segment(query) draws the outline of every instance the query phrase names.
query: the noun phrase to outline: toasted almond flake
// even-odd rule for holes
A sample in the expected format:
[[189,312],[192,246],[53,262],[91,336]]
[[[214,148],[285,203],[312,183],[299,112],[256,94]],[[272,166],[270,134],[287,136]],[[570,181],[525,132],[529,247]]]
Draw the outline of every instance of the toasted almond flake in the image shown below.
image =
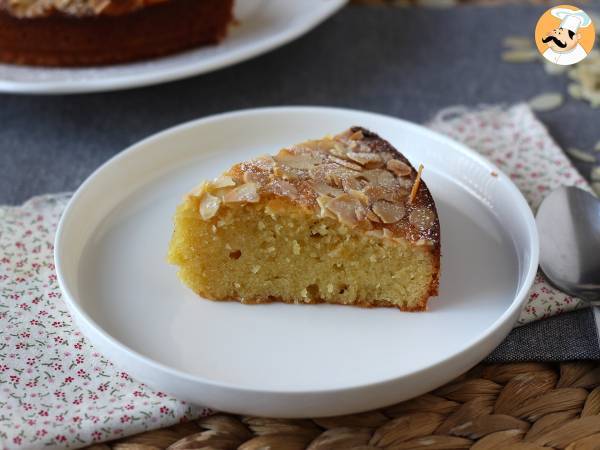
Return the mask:
[[350,190],[354,190],[361,191],[365,186],[366,181],[362,181],[355,177],[344,177],[346,178],[342,178],[341,183],[343,188],[345,192],[350,192]]
[[396,176],[403,177],[411,174],[411,170],[410,166],[399,160],[395,159],[392,159],[387,162],[386,166],[388,170],[392,171]]
[[294,199],[298,197],[298,192],[296,187],[292,184],[287,181],[283,180],[275,180],[267,185],[266,190],[280,196],[286,197]]
[[421,164],[420,164],[418,169],[416,178],[411,191],[410,194],[408,203],[413,203],[415,199],[417,194],[420,183],[422,172],[424,168],[425,167]]
[[564,98],[562,94],[554,92],[549,92],[537,96],[531,99],[528,103],[531,108],[535,111],[542,112],[549,111],[557,108],[562,105]]
[[600,181],[600,166],[596,166],[598,167],[594,167],[591,171],[590,177],[592,181]]
[[354,163],[334,156],[332,156],[331,159],[334,162],[349,169],[351,169],[355,171],[361,171],[364,169],[359,165]]
[[568,66],[558,65],[546,60],[545,62],[544,60],[544,68],[545,72],[551,75],[557,75],[565,73],[568,69]]
[[292,167],[286,166],[282,164],[276,164],[273,168],[273,176],[281,178],[285,180],[295,180],[299,178],[297,174]]
[[216,189],[221,188],[233,186],[237,185],[236,184],[232,177],[227,175],[221,175],[213,180],[210,184],[211,187]]
[[600,197],[600,182],[592,182],[591,185],[592,189],[596,195]]
[[373,185],[367,185],[361,190],[366,194],[370,201],[370,202],[374,202],[378,200],[385,200],[393,202],[399,202],[404,201],[408,193],[405,189],[398,187],[385,187]]
[[358,163],[362,166],[368,169],[380,167],[383,165],[383,160],[380,154],[378,153],[356,152],[352,151],[347,153],[347,157],[352,160]]
[[384,200],[379,200],[374,203],[372,207],[372,211],[380,218],[382,222],[388,224],[397,222],[403,218],[405,214],[405,209],[403,205],[396,203],[389,202]]
[[371,222],[380,223],[381,223],[381,219],[374,213],[370,210],[368,210],[367,213],[367,217]]
[[317,181],[311,183],[313,190],[317,193],[321,195],[335,197],[344,193],[344,191],[340,189],[331,186],[325,183]]
[[241,185],[228,191],[223,198],[223,202],[226,203],[244,202],[255,203],[259,201],[260,197],[257,191],[257,187],[255,183],[250,182]]
[[282,149],[274,158],[277,162],[299,170],[308,170],[317,165],[322,163],[322,159],[316,156],[316,153],[299,152],[295,152],[288,149]]
[[327,196],[319,196],[316,200],[320,208],[320,216],[323,217],[329,217],[337,220],[337,216],[327,209],[327,206],[332,199],[331,197]]
[[199,206],[199,211],[201,216],[203,220],[208,220],[216,215],[220,207],[221,202],[220,198],[212,195],[207,192],[205,192],[201,199]]
[[204,192],[206,192],[209,187],[209,183],[205,181],[204,181],[189,192],[189,195],[192,196],[198,197],[202,196]]
[[332,147],[329,149],[329,153],[340,158],[345,158],[346,156],[347,151],[345,147],[341,144],[338,142],[334,142]]
[[513,49],[532,49],[532,41],[530,37],[522,36],[518,36],[512,35],[504,38],[503,43],[504,46]]
[[569,155],[575,159],[582,162],[592,163],[596,163],[596,159],[595,155],[591,154],[579,149],[572,147],[571,147],[566,150]]
[[517,50],[513,50],[507,51],[502,53],[502,60],[506,62],[515,63],[519,63],[532,62],[537,60],[540,54],[534,49],[519,49]]
[[354,226],[358,224],[359,220],[356,213],[357,209],[361,208],[362,206],[358,200],[347,194],[343,194],[333,199],[332,199],[326,204],[326,208],[337,216],[338,220],[342,223],[350,226]]
[[363,204],[368,204],[369,199],[367,195],[363,192],[358,190],[352,189],[347,190],[348,194],[357,199]]
[[349,136],[349,139],[352,140],[362,140],[364,137],[362,130],[358,130]]
[[435,217],[434,213],[430,209],[424,208],[416,208],[410,212],[409,217],[409,222],[414,226],[421,230],[425,230],[429,229],[433,225],[435,221]]
[[581,99],[582,97],[582,89],[580,85],[575,83],[572,83],[568,85],[567,91],[571,97],[575,98],[576,99]]
[[395,176],[387,170],[381,169],[372,169],[370,170],[366,170],[361,173],[360,176],[366,178],[372,185],[389,187],[397,185]]

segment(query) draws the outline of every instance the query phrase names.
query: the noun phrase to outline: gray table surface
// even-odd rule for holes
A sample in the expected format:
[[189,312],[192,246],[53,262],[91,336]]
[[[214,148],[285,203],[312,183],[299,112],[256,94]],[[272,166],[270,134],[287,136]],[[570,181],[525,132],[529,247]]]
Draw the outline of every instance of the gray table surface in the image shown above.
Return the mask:
[[[500,7],[470,6],[448,9],[434,9],[349,6],[307,35],[284,47],[250,61],[212,73],[168,84],[119,92],[68,96],[37,96],[0,95],[0,204],[17,204],[36,194],[73,190],[99,165],[129,145],[164,128],[189,120],[224,111],[263,106],[308,104],[357,108],[389,114],[417,122],[424,122],[440,109],[451,105],[509,104],[520,102],[547,91],[565,91],[568,80],[563,76],[549,76],[540,63],[512,64],[501,62],[502,40],[506,35],[531,35],[544,6],[513,5]],[[562,316],[558,320],[566,330],[576,330],[576,341],[560,340],[566,351],[553,353],[547,327],[523,327],[515,332],[495,354],[495,360],[544,359],[599,358],[596,333],[587,311]],[[600,111],[569,97],[560,109],[538,115],[561,146],[591,149],[600,138]],[[526,352],[533,342],[544,340],[549,346],[549,353],[536,356]],[[576,163],[584,175],[589,175],[589,165]],[[572,353],[582,345],[587,345],[587,352]]]

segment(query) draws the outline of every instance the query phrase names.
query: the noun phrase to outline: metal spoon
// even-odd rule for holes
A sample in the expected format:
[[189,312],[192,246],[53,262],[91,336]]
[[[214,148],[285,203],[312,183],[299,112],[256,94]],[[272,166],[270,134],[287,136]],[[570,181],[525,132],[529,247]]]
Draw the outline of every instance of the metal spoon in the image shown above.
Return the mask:
[[600,317],[600,200],[591,194],[576,187],[560,187],[544,199],[537,212],[536,219],[540,240],[540,266],[551,283],[564,292],[587,301],[595,306],[594,311],[597,321]]

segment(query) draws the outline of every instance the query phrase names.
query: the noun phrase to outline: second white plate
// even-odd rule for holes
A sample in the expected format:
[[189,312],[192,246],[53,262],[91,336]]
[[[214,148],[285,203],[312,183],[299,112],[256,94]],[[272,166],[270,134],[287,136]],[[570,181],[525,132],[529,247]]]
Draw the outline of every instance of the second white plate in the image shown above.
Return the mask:
[[[56,267],[68,306],[82,330],[104,354],[140,380],[189,401],[227,411],[266,416],[316,416],[342,414],[379,407],[423,393],[455,377],[481,360],[507,335],[518,316],[537,268],[538,246],[534,221],[529,207],[515,186],[504,175],[492,176],[498,169],[464,146],[423,128],[394,118],[350,110],[290,107],[242,111],[192,122],[151,137],[120,154],[93,174],[74,195],[61,220],[56,241]],[[165,262],[175,207],[186,192],[204,179],[215,177],[231,164],[302,140],[340,131],[352,125],[364,125],[389,140],[415,164],[425,164],[424,178],[437,203],[442,229],[442,274],[439,298],[432,299],[427,313],[405,313],[392,309],[367,309],[328,305],[246,305],[208,301],[198,297],[178,281],[175,268]]]

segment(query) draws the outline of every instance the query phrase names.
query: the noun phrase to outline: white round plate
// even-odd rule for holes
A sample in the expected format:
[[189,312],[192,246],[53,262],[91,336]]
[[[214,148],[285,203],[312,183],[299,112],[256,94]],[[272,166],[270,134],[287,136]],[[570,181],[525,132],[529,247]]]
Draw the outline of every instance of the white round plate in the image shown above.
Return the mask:
[[[139,380],[182,399],[225,411],[256,415],[297,417],[345,414],[375,408],[413,397],[439,386],[473,366],[495,348],[510,331],[524,303],[538,265],[538,242],[533,215],[518,189],[495,166],[462,145],[422,127],[390,117],[359,111],[312,107],[281,107],[233,112],[183,124],[142,141],[108,161],[80,187],[65,210],[57,232],[55,254],[57,272],[67,305],[82,331],[101,352]],[[213,178],[234,163],[298,142],[343,130],[352,125],[361,125],[381,134],[416,164],[425,164],[424,178],[438,206],[442,233],[442,274],[439,298],[431,299],[428,312],[409,313],[387,308],[366,309],[331,305],[245,305],[233,302],[213,302],[200,298],[177,280],[176,269],[165,262],[172,227],[172,215],[185,194],[203,180]]]
[[333,14],[345,4],[347,0],[235,0],[235,17],[240,23],[230,27],[228,37],[218,45],[199,48],[164,57],[134,63],[84,68],[49,68],[0,64],[0,92],[50,94],[96,92],[138,87],[181,79],[219,69],[254,57],[285,44],[306,33]]

